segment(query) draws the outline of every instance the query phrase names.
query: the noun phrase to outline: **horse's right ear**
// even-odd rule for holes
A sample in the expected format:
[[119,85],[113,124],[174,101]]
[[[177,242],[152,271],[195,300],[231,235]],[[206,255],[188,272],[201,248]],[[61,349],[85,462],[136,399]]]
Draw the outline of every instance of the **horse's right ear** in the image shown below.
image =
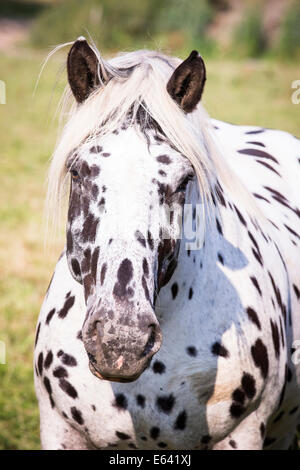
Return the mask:
[[81,103],[87,99],[90,94],[96,87],[100,85],[99,75],[99,62],[94,52],[83,37],[79,37],[72,46],[68,54],[67,65],[68,81],[74,96],[77,102]]

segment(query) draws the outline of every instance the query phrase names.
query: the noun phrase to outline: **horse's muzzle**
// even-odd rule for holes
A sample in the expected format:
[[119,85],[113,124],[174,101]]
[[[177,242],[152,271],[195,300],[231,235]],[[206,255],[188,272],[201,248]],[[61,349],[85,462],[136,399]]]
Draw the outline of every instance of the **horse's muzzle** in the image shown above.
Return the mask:
[[92,373],[100,379],[121,382],[130,382],[136,380],[144,371],[149,365],[153,356],[160,348],[162,341],[162,334],[157,320],[153,312],[137,316],[132,315],[125,321],[122,315],[115,316],[114,320],[109,320],[103,309],[98,314],[92,313],[83,326],[83,340],[89,359],[89,366]]

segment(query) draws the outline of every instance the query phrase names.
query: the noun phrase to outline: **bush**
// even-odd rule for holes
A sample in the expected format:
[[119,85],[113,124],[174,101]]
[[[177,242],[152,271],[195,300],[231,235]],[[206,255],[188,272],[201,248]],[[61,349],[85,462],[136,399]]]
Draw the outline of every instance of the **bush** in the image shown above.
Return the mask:
[[154,19],[154,12],[158,10],[160,2],[156,0],[84,0],[71,0],[50,8],[42,14],[35,24],[32,33],[32,40],[33,44],[39,47],[52,46],[59,43],[71,41],[81,35],[88,36],[88,32],[103,49],[126,49],[151,34],[151,31]]
[[214,15],[214,10],[209,0],[204,0],[196,2],[191,0],[165,0],[160,13],[157,18],[156,25],[156,32],[164,31],[168,32],[181,31],[190,42],[203,42],[207,41],[206,36],[206,29],[208,25],[212,20]]
[[[213,17],[214,8],[210,4],[210,0],[202,0],[198,2],[190,0],[86,0],[68,0],[49,8],[40,15],[34,26],[31,37],[32,43],[38,47],[49,47],[60,43],[72,41],[81,35],[88,36],[87,30],[102,50],[121,50],[142,47],[157,47],[157,40],[163,41],[163,46],[172,44],[172,37],[181,36],[186,48],[193,47],[211,47],[211,42],[205,36],[205,29]],[[165,41],[167,35],[171,36]]]
[[282,58],[286,58],[290,59],[300,55],[300,4],[295,1],[288,10],[283,20],[281,27],[279,39],[277,47],[277,52]]
[[243,21],[239,24],[234,34],[234,41],[232,46],[233,50],[239,55],[250,57],[257,57],[261,55],[265,52],[266,48],[266,42],[262,25],[262,12],[258,9],[250,8],[246,10]]

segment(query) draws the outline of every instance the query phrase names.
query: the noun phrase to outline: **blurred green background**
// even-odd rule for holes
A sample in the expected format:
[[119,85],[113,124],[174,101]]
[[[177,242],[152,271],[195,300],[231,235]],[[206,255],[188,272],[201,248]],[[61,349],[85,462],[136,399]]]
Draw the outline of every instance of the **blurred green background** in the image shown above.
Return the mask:
[[33,387],[32,359],[35,325],[40,307],[57,258],[63,245],[63,231],[52,245],[44,248],[43,204],[45,193],[45,179],[48,162],[55,143],[57,122],[55,111],[65,83],[65,74],[57,74],[66,58],[67,49],[52,58],[45,69],[34,97],[33,92],[43,59],[56,44],[74,40],[78,35],[92,36],[102,53],[108,56],[122,50],[131,50],[143,47],[159,49],[183,58],[193,49],[198,49],[206,61],[208,78],[204,98],[204,106],[213,117],[238,124],[250,124],[286,130],[300,137],[300,105],[291,104],[291,82],[300,78],[300,2],[293,0],[197,0],[30,0],[0,0],[0,79],[6,83],[6,104],[0,104],[1,125],[0,130],[0,222],[0,340],[5,341],[7,350],[6,365],[0,364],[0,449],[39,449],[39,431],[38,410]]

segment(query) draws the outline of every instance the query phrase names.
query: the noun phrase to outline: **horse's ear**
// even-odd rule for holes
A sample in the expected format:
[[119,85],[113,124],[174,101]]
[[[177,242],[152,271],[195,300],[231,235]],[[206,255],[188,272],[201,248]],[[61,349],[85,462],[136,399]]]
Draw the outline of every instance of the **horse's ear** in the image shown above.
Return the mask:
[[201,57],[198,52],[194,50],[185,61],[182,62],[174,71],[167,85],[167,90],[171,97],[177,102],[184,112],[188,113],[194,110],[201,98],[206,78],[206,71],[203,59]]
[[98,72],[99,68],[99,62],[94,52],[83,37],[79,37],[74,43],[71,48],[68,55],[67,64],[68,80],[72,91],[77,102],[81,103],[87,99],[90,94],[100,83]]

